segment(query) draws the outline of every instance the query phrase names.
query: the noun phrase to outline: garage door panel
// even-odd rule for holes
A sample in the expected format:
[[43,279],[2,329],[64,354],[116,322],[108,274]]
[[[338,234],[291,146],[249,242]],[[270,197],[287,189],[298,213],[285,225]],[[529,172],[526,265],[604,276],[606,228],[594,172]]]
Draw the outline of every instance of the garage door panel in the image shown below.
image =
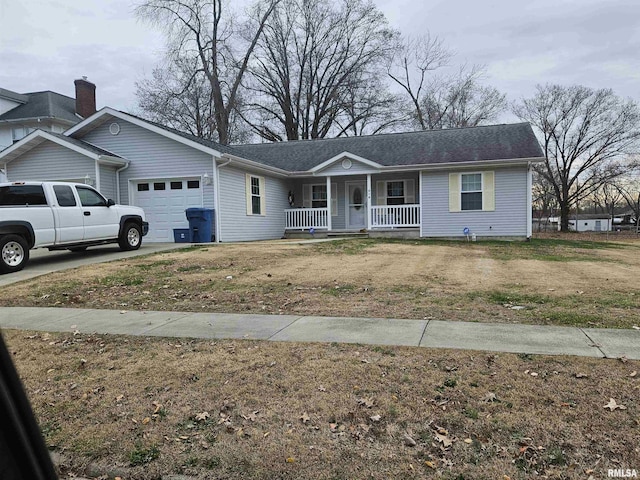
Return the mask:
[[[173,179],[159,180],[153,179],[136,181],[134,187],[134,204],[144,209],[149,223],[149,234],[145,237],[145,241],[154,242],[173,242],[173,228],[188,228],[188,222],[185,215],[185,209],[191,207],[202,207],[202,191],[201,182],[194,178]],[[136,186],[141,183],[148,184],[150,188],[142,191]],[[163,190],[154,188],[163,183],[167,187]],[[187,184],[195,185],[199,188],[187,188]]]

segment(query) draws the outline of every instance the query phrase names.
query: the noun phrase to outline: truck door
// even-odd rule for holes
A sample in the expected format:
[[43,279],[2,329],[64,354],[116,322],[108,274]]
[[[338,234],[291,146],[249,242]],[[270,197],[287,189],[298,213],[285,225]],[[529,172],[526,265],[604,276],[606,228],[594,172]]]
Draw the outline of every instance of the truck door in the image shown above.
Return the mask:
[[56,243],[69,243],[82,241],[84,237],[84,220],[82,208],[78,203],[71,187],[67,185],[54,185],[53,189],[57,201],[58,207],[54,207],[55,215],[57,220],[56,235]]
[[81,202],[84,225],[84,240],[114,239],[118,237],[119,229],[119,214],[116,208],[109,207],[105,198],[90,187],[76,186],[76,189]]

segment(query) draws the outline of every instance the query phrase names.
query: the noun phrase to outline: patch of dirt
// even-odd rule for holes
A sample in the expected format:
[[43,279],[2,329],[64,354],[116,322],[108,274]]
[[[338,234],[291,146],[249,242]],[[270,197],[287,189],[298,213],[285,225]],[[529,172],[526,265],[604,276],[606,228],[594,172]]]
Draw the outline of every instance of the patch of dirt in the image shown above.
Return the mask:
[[[64,474],[83,474],[87,463],[99,464],[127,479],[152,479],[171,474],[187,474],[203,479],[396,478],[547,478],[564,479],[605,478],[609,468],[637,468],[640,462],[637,434],[640,423],[639,376],[640,362],[586,358],[538,356],[377,346],[144,338],[103,335],[48,334],[6,330],[5,337],[27,391],[47,444],[66,457]],[[611,398],[624,409],[605,409]]]

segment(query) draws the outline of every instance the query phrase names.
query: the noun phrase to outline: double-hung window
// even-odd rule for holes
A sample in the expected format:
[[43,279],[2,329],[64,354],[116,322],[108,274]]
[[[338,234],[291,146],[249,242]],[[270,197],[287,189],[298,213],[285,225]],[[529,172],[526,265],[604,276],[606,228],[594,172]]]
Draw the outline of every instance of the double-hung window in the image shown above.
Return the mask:
[[471,173],[469,174],[461,174],[461,210],[483,210],[483,190],[482,173]]
[[327,208],[327,190],[326,185],[312,185],[312,195],[311,204],[312,208]]
[[405,190],[405,183],[404,179],[399,181],[388,181],[386,185],[387,190],[386,203],[388,205],[403,205],[406,203]]
[[265,182],[264,177],[246,174],[246,185],[247,215],[265,215]]

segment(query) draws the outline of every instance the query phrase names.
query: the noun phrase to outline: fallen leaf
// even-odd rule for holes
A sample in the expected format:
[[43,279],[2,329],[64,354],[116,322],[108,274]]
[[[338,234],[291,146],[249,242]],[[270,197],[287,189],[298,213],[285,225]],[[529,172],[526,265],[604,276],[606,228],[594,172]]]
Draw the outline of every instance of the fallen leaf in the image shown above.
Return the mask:
[[210,417],[210,415],[208,412],[204,411],[196,415],[195,418],[196,421],[204,421]]
[[118,395],[115,399],[116,402],[120,402],[124,399],[124,395],[120,394],[122,395]]
[[431,461],[425,461],[425,465],[430,468],[432,469],[436,469],[436,465]]
[[607,408],[611,411],[618,409],[622,410],[626,409],[626,406],[615,403],[617,402],[612,398],[610,398],[609,402],[602,408]]
[[299,418],[302,422],[303,424],[307,424],[310,419],[310,418],[306,412],[304,412]]
[[381,419],[381,415],[377,414],[379,415],[374,415],[369,417],[371,421],[375,422],[379,422]]
[[619,359],[622,363],[626,363],[628,362],[628,358],[626,356],[623,356],[619,357]]
[[587,374],[581,373],[576,373],[575,376],[577,378],[587,378],[588,376]]
[[270,432],[267,432],[263,434],[263,438],[265,438],[270,435]]
[[530,372],[530,376],[535,377],[539,376],[538,375],[538,373],[536,372]]
[[464,442],[464,443],[468,444],[472,444],[473,442],[471,438],[467,438],[463,440]]
[[318,388],[318,390],[322,392],[326,392],[326,388],[324,386],[320,385]]
[[364,406],[367,408],[372,408],[374,405],[374,400],[371,398],[363,398],[365,397],[358,399],[357,402],[360,406]]
[[629,376],[633,378],[634,377],[636,377],[637,373],[637,371],[634,371],[630,373]]
[[142,420],[142,424],[147,424],[151,421],[150,417],[146,417]]
[[259,413],[259,410],[256,410],[245,416],[246,415],[240,415],[246,420],[248,420],[252,422],[255,422],[257,418],[257,414]]
[[442,443],[443,447],[446,448],[450,447],[452,444],[452,439],[446,435],[440,434],[441,433],[437,433],[433,436],[438,442]]
[[294,463],[295,461],[296,460],[292,457],[288,457],[286,460],[286,463]]
[[162,407],[163,406],[156,401],[153,401],[152,404],[155,408],[153,413],[156,414],[159,412]]
[[416,442],[410,435],[406,434],[403,437],[404,444],[407,446],[412,447],[416,446]]
[[482,401],[487,403],[496,401],[497,399],[496,395],[492,392],[488,392],[482,399]]

